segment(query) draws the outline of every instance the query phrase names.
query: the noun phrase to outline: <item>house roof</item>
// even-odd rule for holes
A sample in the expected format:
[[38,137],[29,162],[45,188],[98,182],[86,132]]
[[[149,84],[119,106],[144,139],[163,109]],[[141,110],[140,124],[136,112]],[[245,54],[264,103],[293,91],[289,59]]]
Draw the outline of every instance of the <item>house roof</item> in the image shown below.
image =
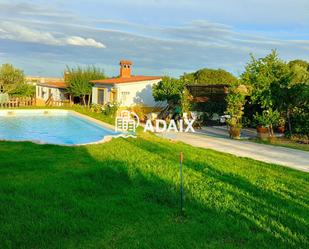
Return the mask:
[[63,81],[54,82],[52,81],[53,82],[39,83],[37,85],[48,87],[58,88],[63,89],[67,88],[67,84]]
[[130,77],[114,78],[98,80],[94,80],[90,81],[93,83],[100,84],[114,84],[131,83],[140,82],[144,81],[160,79],[163,77],[157,76],[132,76]]

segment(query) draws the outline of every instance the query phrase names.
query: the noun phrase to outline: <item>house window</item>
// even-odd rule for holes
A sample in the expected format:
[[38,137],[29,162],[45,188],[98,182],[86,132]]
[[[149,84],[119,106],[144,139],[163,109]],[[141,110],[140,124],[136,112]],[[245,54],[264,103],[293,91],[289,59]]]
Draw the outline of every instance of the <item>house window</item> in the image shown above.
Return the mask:
[[99,88],[97,94],[97,103],[101,105],[104,105],[106,101],[105,100],[105,89]]
[[127,100],[127,98],[130,93],[131,92],[125,91],[123,92],[121,92],[121,102],[122,104],[126,102]]

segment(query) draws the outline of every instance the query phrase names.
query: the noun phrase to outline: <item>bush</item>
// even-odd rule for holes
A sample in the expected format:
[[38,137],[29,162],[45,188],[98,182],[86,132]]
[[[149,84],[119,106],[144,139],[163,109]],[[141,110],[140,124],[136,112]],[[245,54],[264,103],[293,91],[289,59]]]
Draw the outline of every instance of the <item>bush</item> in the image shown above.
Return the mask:
[[309,136],[305,135],[292,135],[291,138],[291,140],[299,143],[305,144],[309,144]]
[[142,123],[143,122],[145,121],[147,112],[146,113],[145,107],[144,107],[141,105],[135,105],[133,106],[132,106],[128,109],[131,111],[135,113],[136,113]]
[[110,102],[106,104],[105,104],[103,108],[103,114],[107,116],[115,116],[118,110],[119,106],[119,104],[115,102]]
[[261,114],[256,113],[254,116],[254,120],[257,126],[260,126],[269,128],[270,130],[271,135],[275,134],[274,133],[273,130],[273,126],[277,125],[279,121],[280,115],[280,113],[276,110],[272,110],[271,108],[267,110],[264,110]]
[[241,128],[242,126],[242,120],[244,105],[246,101],[246,97],[248,94],[248,90],[246,86],[239,84],[239,82],[234,82],[229,88],[229,92],[227,96],[226,95],[227,108],[225,113],[231,117],[227,120],[227,123],[231,126],[229,127],[237,128]]
[[300,108],[294,108],[293,112],[291,116],[292,130],[292,134],[296,134],[305,135],[309,136],[309,107],[304,107]]
[[96,104],[92,104],[90,108],[91,111],[97,113],[102,113],[104,109],[104,106],[102,105]]

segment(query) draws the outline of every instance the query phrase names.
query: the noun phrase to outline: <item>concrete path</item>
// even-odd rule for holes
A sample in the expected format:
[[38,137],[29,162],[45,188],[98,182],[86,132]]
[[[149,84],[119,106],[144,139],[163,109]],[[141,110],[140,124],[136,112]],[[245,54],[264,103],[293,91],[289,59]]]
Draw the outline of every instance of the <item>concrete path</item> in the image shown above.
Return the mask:
[[[214,137],[229,138],[229,133],[227,127],[228,126],[206,126],[202,127],[202,129],[196,131],[199,133],[201,133]],[[257,137],[257,133],[256,129],[250,128],[242,128],[241,131],[241,138],[244,139],[255,138]],[[283,134],[275,133],[275,136],[278,137],[283,136]]]
[[171,139],[179,141],[198,147],[207,148],[215,150],[222,152],[229,153],[237,156],[246,157],[265,162],[277,164],[285,166],[309,173],[309,152],[299,150],[276,146],[254,143],[254,142],[234,140],[226,138],[215,137],[206,135],[201,133],[166,133],[164,134],[160,134],[160,136]]

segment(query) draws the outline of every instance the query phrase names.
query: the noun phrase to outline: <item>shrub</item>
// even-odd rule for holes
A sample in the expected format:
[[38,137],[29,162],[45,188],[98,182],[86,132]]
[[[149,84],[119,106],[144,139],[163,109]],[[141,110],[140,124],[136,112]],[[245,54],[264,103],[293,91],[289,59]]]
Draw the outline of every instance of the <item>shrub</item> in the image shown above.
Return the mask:
[[292,135],[291,138],[291,140],[299,143],[305,144],[309,144],[309,136],[305,135]]
[[270,130],[271,135],[275,134],[274,133],[273,130],[273,126],[277,125],[279,121],[280,117],[280,113],[276,110],[274,110],[270,108],[271,109],[265,110],[261,114],[256,113],[254,116],[254,119],[257,126],[260,126],[269,128]]
[[133,106],[132,106],[128,109],[131,111],[135,113],[136,113],[139,118],[141,122],[144,122],[146,118],[146,114],[147,114],[145,107],[144,107],[141,105],[135,105]]
[[305,106],[307,107],[295,108],[294,107],[293,112],[291,116],[292,130],[293,135],[294,133],[302,135],[306,135],[309,136],[309,106]]
[[115,102],[110,102],[106,104],[105,104],[103,108],[103,114],[107,116],[115,116],[118,110],[119,106],[119,104]]
[[248,94],[248,89],[243,85],[239,85],[239,83],[237,82],[232,84],[229,88],[229,92],[226,98],[227,104],[227,108],[225,113],[231,117],[227,120],[227,122],[231,127],[236,128],[241,128],[242,126],[242,120],[244,105],[246,101],[246,97]]
[[102,113],[104,109],[104,106],[102,105],[96,104],[92,104],[90,108],[91,111],[97,113]]

